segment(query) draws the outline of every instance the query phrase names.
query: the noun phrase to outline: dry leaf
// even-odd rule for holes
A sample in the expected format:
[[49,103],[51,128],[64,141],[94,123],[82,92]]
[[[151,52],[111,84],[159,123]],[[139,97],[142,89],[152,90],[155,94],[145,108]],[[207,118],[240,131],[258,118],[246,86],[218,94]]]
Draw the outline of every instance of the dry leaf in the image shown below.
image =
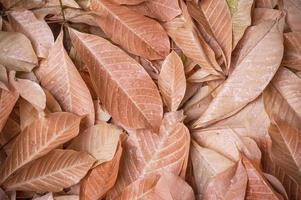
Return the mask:
[[108,197],[109,199],[113,199],[124,191],[127,186],[144,176],[150,174],[160,174],[165,171],[168,171],[177,175],[184,176],[186,170],[190,138],[188,129],[179,121],[183,119],[181,113],[177,112],[178,113],[168,113],[163,120],[160,130],[160,134],[158,135],[148,130],[137,130],[134,132],[130,132],[130,134],[124,145],[123,157],[121,163],[120,169],[127,169],[121,171],[118,179],[112,191],[109,192]]
[[169,21],[181,14],[181,10],[179,6],[178,1],[170,0],[153,0],[149,1],[147,0],[141,3],[133,6],[129,6],[129,8],[142,14],[159,20],[162,21]]
[[97,166],[90,171],[82,181],[81,180],[80,193],[81,199],[85,200],[89,200],[100,199],[113,187],[116,181],[119,168],[119,165],[122,152],[122,148],[120,142],[113,158],[110,160]]
[[32,43],[37,56],[40,58],[46,58],[50,49],[54,42],[54,38],[50,28],[49,27],[46,22],[42,20],[38,20],[35,16],[34,13],[28,10],[24,10],[26,11],[15,11],[9,12],[9,19],[11,24],[13,28],[16,32],[20,32],[22,33],[30,39]]
[[[70,33],[73,44],[81,56],[86,58],[86,61],[93,84],[97,89],[97,93],[100,98],[102,103],[111,116],[120,122],[124,126],[130,128],[140,128],[151,127],[156,130],[159,128],[162,116],[162,101],[156,86],[148,75],[141,66],[124,52],[117,47],[113,45],[108,41],[99,37],[93,35],[85,34],[70,29]],[[120,107],[117,111],[116,107]],[[112,98],[114,94],[115,99]]]
[[241,38],[242,38],[247,27],[251,25],[251,11],[253,3],[253,0],[227,0],[228,4],[229,5],[232,17],[232,30],[233,34],[232,47],[234,49]]
[[90,127],[78,136],[74,138],[68,148],[80,151],[84,151],[88,153],[97,159],[97,165],[102,163],[108,161],[112,160],[115,154],[118,144],[120,135],[122,132],[122,130],[112,125],[105,122],[100,122],[96,125]]
[[11,154],[7,158],[4,164],[1,169],[0,173],[2,178],[0,182],[2,182],[6,179],[18,169],[22,167],[26,164],[33,160],[38,158],[46,154],[55,148],[76,136],[79,130],[79,125],[81,118],[71,113],[57,112],[35,121],[25,128],[18,136],[13,146]]
[[[241,57],[239,57],[234,70],[225,82],[222,87],[205,112],[193,125],[194,128],[199,128],[228,117],[239,111],[250,102],[258,97],[270,81],[276,72],[280,64],[283,53],[283,46],[282,33],[279,31],[277,22],[270,22],[272,26],[268,29],[261,30],[264,28],[260,24],[254,32],[250,31],[250,35],[246,35],[245,51],[240,52]],[[262,35],[264,37],[257,37],[258,34]],[[259,40],[254,41],[254,38]]]
[[94,111],[94,107],[91,96],[87,87],[81,77],[75,66],[72,62],[63,46],[63,34],[62,30],[53,47],[49,52],[48,58],[42,61],[40,67],[36,70],[37,78],[41,81],[41,85],[47,89],[58,101],[62,107],[64,111],[72,112],[78,115],[82,116],[87,115],[85,121],[85,125],[88,127],[94,124],[95,116]]
[[36,56],[29,39],[27,39],[24,35],[20,33],[16,33],[6,32],[0,31],[0,47],[1,45],[0,54],[0,63],[2,64],[10,70],[23,71],[30,72],[38,63],[38,61]]
[[186,86],[186,80],[184,71],[184,67],[180,58],[173,50],[166,58],[163,63],[162,66],[158,80],[158,84],[163,100],[167,106],[169,111],[176,111],[178,108],[185,94]]
[[288,25],[292,32],[293,31],[297,31],[295,32],[301,31],[301,2],[297,0],[284,0],[283,2],[284,8],[287,12],[286,21]]
[[23,99],[20,99],[19,101],[19,105],[20,123],[20,129],[22,130],[29,125],[34,121],[44,116],[44,112],[43,111],[39,111],[32,106],[29,102]]
[[299,32],[290,32],[284,34],[284,47],[285,49],[283,57],[282,64],[287,67],[298,70],[301,70],[301,51],[300,47],[301,43],[301,33]]
[[80,199],[78,195],[63,195],[61,196],[56,196],[55,195],[54,200],[79,200]]
[[4,188],[9,191],[16,190],[31,191],[44,192],[48,191],[53,192],[57,192],[78,182],[87,172],[93,164],[95,160],[93,157],[86,153],[73,151],[74,150],[59,150],[57,149],[27,165],[14,174],[11,178],[4,182]]
[[255,7],[258,8],[268,8],[272,9],[276,7],[278,5],[278,1],[280,0],[255,0]]
[[32,199],[35,200],[53,200],[53,194],[52,193],[49,193],[45,194],[45,195],[34,198]]
[[183,5],[182,10],[182,15],[179,16],[168,22],[164,23],[164,27],[169,35],[174,41],[178,47],[182,50],[185,55],[195,61],[209,73],[216,75],[221,75],[216,71],[222,71],[220,67],[216,62],[214,53],[207,43],[204,40],[198,32],[187,10],[187,7]]
[[117,4],[124,5],[124,4],[127,5],[134,5],[139,4],[147,0],[112,0],[113,2]]
[[[91,0],[91,4],[90,9],[96,12],[99,17],[95,18],[97,23],[111,40],[120,45],[129,52],[143,57],[152,60],[160,59],[165,57],[169,52],[170,44],[166,33],[159,23],[151,19],[137,13],[125,7],[115,5],[108,0],[104,0],[100,1],[96,0]],[[131,39],[131,43],[127,42]],[[112,23],[114,26],[112,27]]]

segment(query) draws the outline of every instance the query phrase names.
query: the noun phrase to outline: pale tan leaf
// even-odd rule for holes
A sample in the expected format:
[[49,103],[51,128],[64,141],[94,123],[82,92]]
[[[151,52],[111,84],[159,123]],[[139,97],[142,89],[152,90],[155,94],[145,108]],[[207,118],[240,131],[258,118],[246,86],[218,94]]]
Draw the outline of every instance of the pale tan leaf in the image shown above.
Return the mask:
[[23,71],[29,72],[30,71],[38,64],[38,61],[36,56],[29,39],[28,40],[24,34],[18,33],[6,32],[0,31],[0,47],[1,45],[0,54],[0,63],[2,64],[10,70]]
[[163,111],[161,98],[156,86],[142,66],[120,49],[112,44],[108,41],[97,36],[81,33],[74,30],[70,29],[70,33],[73,45],[82,57],[85,57],[90,76],[94,86],[97,88],[97,93],[106,110],[110,113],[112,117],[126,127],[131,128],[144,128],[146,127],[158,130],[160,125]]
[[23,130],[25,130],[23,129],[34,121],[44,116],[44,112],[43,111],[39,111],[32,106],[29,102],[23,99],[21,99],[19,100],[19,104],[20,122],[20,129]]
[[230,66],[231,59],[232,45],[232,33],[231,14],[227,4],[227,0],[221,0],[217,1],[213,0],[204,0],[200,1],[200,6],[203,11],[206,18],[207,19],[215,38],[222,49],[226,58],[226,62],[225,65],[228,69]]
[[208,184],[204,193],[204,200],[216,199],[227,200],[235,200],[233,199],[241,200],[245,199],[245,194],[247,186],[247,183],[248,179],[246,171],[240,160],[238,164],[219,174],[211,180]]
[[193,84],[193,82],[198,83],[206,82],[214,80],[222,79],[222,77],[221,76],[213,75],[209,73],[205,70],[201,68],[197,70],[194,73],[188,77],[187,80],[188,82],[192,82]]
[[6,68],[2,65],[0,63],[0,89],[3,89],[8,91],[9,89],[9,83],[8,76]]
[[268,182],[264,177],[261,172],[256,169],[253,165],[247,158],[243,157],[242,161],[247,173],[248,177],[248,182],[246,194],[246,199],[262,199],[279,200],[284,199],[276,192],[275,192]]
[[152,1],[147,0],[142,3],[133,6],[129,6],[129,8],[134,10],[144,15],[157,19],[161,21],[169,21],[181,14],[181,10],[179,6],[178,1],[170,0],[150,0]]
[[286,9],[287,14],[286,18],[286,22],[291,30],[291,31],[300,32],[301,30],[301,2],[298,0],[284,0],[283,3],[285,11]]
[[164,27],[169,35],[174,41],[178,47],[182,50],[185,55],[195,61],[209,73],[215,75],[219,75],[222,70],[216,61],[215,56],[213,51],[198,32],[189,14],[186,6],[182,2],[182,15],[179,16],[168,22],[164,23]]
[[192,136],[200,145],[204,147],[209,148],[221,154],[234,161],[239,161],[241,152],[243,153],[258,166],[260,166],[261,158],[261,152],[257,145],[255,141],[250,138],[241,136],[233,129],[225,127],[216,127],[210,128],[205,129],[200,129],[202,130],[192,132]]
[[46,107],[49,112],[61,112],[62,110],[60,105],[54,97],[47,89],[43,88],[43,90],[46,96]]
[[14,143],[11,154],[7,158],[0,172],[2,180],[0,182],[2,182],[18,169],[31,161],[41,157],[49,152],[53,149],[66,142],[71,139],[77,135],[79,130],[79,126],[81,118],[74,114],[61,112],[60,112],[50,114],[46,117],[35,121],[25,128],[19,135]]
[[[202,127],[230,116],[236,113],[249,103],[258,97],[271,80],[276,72],[281,62],[283,51],[283,46],[282,33],[279,31],[277,22],[272,22],[272,27],[265,32],[265,30],[262,38],[259,38],[255,43],[253,39],[257,37],[257,33],[263,31],[259,29],[258,32],[252,32],[248,39],[244,45],[246,46],[245,51],[241,52],[242,57],[237,62],[234,70],[225,82],[222,87],[205,112],[193,125],[194,128]],[[255,33],[255,36],[251,35]]]
[[186,82],[183,63],[182,62],[179,56],[173,51],[166,57],[166,58],[163,63],[162,66],[158,80],[158,84],[163,100],[167,106],[169,111],[176,111],[178,108],[185,94],[186,88]]
[[23,98],[32,104],[37,110],[41,110],[45,109],[46,105],[46,96],[43,90],[40,85],[35,82],[26,79],[22,79],[16,78],[14,79],[10,77],[11,83],[20,95]]
[[280,68],[276,74],[272,82],[273,85],[287,102],[289,105],[298,115],[301,119],[301,79],[291,71],[285,68]]
[[[80,8],[78,4],[75,0],[62,0],[62,4],[64,7],[75,8]],[[60,6],[60,0],[47,0],[46,3],[45,7],[49,7]]]
[[45,0],[0,0],[1,4],[7,9],[14,7],[14,9],[22,8],[23,9],[30,9],[41,6],[43,5]]
[[196,189],[195,193],[198,195],[202,196],[209,182],[220,173],[224,172],[235,165],[235,163],[218,153],[210,149],[204,148],[200,146],[195,142],[193,140],[192,145],[190,150],[190,154],[192,161],[196,184]]
[[119,168],[120,158],[121,158],[122,150],[121,143],[119,143],[115,154],[112,160],[108,161],[97,166],[91,170],[81,182],[80,185],[80,195],[82,200],[88,200],[101,199],[114,185],[116,181]]
[[20,32],[22,33],[29,38],[32,43],[37,56],[41,58],[46,58],[51,47],[54,43],[54,38],[50,28],[49,27],[47,23],[43,20],[38,20],[35,16],[33,12],[28,10],[23,10],[25,11],[13,11],[9,12],[8,16],[11,24],[13,28],[16,32]]
[[80,151],[84,151],[88,153],[97,159],[97,165],[110,160],[114,157],[122,130],[113,125],[109,124],[105,122],[99,122],[98,124],[88,128],[78,136],[74,138],[68,148]]
[[231,11],[232,19],[232,23],[233,39],[232,48],[234,49],[244,34],[245,30],[247,29],[247,27],[251,25],[251,11],[253,3],[253,0],[227,0]]
[[97,1],[99,0],[91,0],[91,4],[90,9],[97,12],[98,17],[96,18],[96,22],[111,40],[120,45],[129,52],[142,57],[152,60],[161,59],[168,55],[170,47],[169,41],[168,37],[166,33],[159,23],[152,19],[148,18],[133,11],[128,8],[118,6],[114,4],[107,0]]
[[13,90],[9,91],[3,90],[5,89],[0,89],[0,133],[6,123],[7,120],[10,114],[14,107],[17,100],[18,100],[19,96],[18,92]]
[[81,77],[75,66],[72,62],[63,46],[63,34],[62,30],[53,47],[49,52],[48,58],[42,61],[39,68],[36,70],[36,74],[41,83],[41,85],[47,89],[58,101],[62,107],[64,111],[72,112],[78,115],[82,116],[87,115],[85,121],[85,125],[88,127],[94,124],[95,116],[94,111],[94,107],[92,99],[88,89]]
[[5,192],[0,188],[0,199],[3,200],[9,200],[9,199]]
[[131,132],[124,145],[124,149],[120,167],[121,171],[114,187],[108,194],[108,199],[113,199],[124,191],[127,186],[144,176],[150,174],[160,174],[167,171],[184,177],[187,165],[190,139],[188,129],[181,123],[178,121],[183,119],[182,113],[177,112],[169,113],[165,116],[161,126],[159,135],[146,129],[142,130],[136,130],[135,132]]
[[57,149],[27,165],[21,169],[3,183],[4,188],[9,191],[16,190],[28,191],[45,192],[47,191],[52,192],[57,192],[78,182],[82,178],[83,178],[93,164],[95,159],[87,153],[70,150],[61,150]]
[[107,122],[111,119],[111,115],[104,109],[99,100],[94,100],[93,103],[94,103],[95,113],[95,123],[98,124],[98,123],[103,121]]
[[282,64],[287,67],[298,70],[300,71],[301,69],[301,47],[300,49],[301,43],[301,32],[290,32],[284,34],[284,47],[285,49]]

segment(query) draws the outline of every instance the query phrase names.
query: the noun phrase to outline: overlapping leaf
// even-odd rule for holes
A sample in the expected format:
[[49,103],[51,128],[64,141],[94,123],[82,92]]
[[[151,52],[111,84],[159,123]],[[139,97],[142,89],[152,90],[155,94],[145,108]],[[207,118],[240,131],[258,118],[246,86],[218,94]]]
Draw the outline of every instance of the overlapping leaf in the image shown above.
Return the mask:
[[82,116],[87,115],[85,123],[87,127],[94,124],[94,108],[91,96],[87,87],[81,77],[75,66],[72,62],[63,46],[63,33],[62,31],[56,40],[54,45],[49,52],[49,56],[44,60],[36,71],[37,76],[40,81],[42,86],[46,88],[58,101],[62,107],[64,111],[72,112],[78,115]]
[[45,21],[39,20],[35,17],[34,13],[28,10],[24,10],[26,11],[13,11],[9,13],[9,17],[11,24],[13,28],[16,32],[20,32],[27,36],[31,41],[35,50],[37,56],[41,58],[46,58],[48,55],[49,50],[53,44],[54,42],[54,38],[50,28],[49,27]]
[[159,23],[151,19],[137,13],[125,7],[121,7],[114,4],[107,0],[97,1],[99,0],[91,0],[91,4],[90,9],[97,12],[98,17],[96,18],[96,22],[104,31],[109,38],[116,43],[120,45],[125,49],[131,53],[153,60],[164,58],[169,52],[169,42],[168,37],[164,30]]
[[40,157],[46,154],[55,148],[71,139],[77,135],[79,130],[79,125],[81,118],[71,113],[57,112],[35,121],[25,128],[18,136],[12,148],[12,152],[7,158],[5,162],[0,170],[1,178],[1,182],[8,178],[11,174],[31,161]]
[[167,106],[170,111],[176,111],[178,108],[185,94],[186,88],[186,80],[185,76],[184,67],[180,58],[173,50],[166,58],[162,65],[162,66],[158,80],[158,85],[162,95],[163,100]]
[[301,41],[301,33],[299,32],[290,32],[284,34],[284,43],[285,49],[282,64],[287,67],[298,70],[301,70],[301,47],[300,49]]
[[102,103],[106,109],[112,116],[124,126],[130,128],[140,128],[151,127],[156,130],[159,128],[162,116],[162,102],[157,87],[145,71],[142,66],[120,49],[104,39],[93,35],[85,34],[70,29],[71,38],[74,46],[81,56],[86,58],[85,61],[89,70],[93,84],[97,90],[97,93],[100,98]]
[[[237,112],[250,102],[258,97],[273,77],[280,65],[283,53],[283,47],[282,32],[279,31],[278,22],[270,21],[258,25],[254,31],[251,30],[246,36],[244,46],[240,52],[239,56],[236,62],[235,69],[229,77],[224,83],[222,87],[207,109],[201,117],[194,123],[193,127],[196,128],[202,127],[230,116]],[[262,37],[258,37],[259,34]]]
[[53,151],[37,160],[27,165],[23,168],[18,171],[10,178],[4,182],[4,188],[9,191],[15,190],[30,191],[44,192],[48,191],[53,192],[57,192],[78,182],[87,172],[93,164],[95,160],[93,157],[86,153],[73,151],[74,150],[53,150]]

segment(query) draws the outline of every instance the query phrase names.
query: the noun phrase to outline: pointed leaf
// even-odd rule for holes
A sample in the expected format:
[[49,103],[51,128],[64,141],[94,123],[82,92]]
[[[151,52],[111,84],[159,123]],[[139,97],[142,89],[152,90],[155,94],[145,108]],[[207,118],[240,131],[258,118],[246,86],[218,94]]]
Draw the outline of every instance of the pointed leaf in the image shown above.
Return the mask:
[[[90,9],[97,12],[100,17],[96,17],[96,22],[111,40],[120,45],[129,52],[139,56],[141,56],[151,60],[154,60],[164,58],[169,52],[170,45],[168,37],[164,30],[159,23],[152,19],[148,18],[133,11],[125,7],[118,6],[112,3],[108,0],[104,0],[100,1],[96,0],[91,0],[91,4]],[[114,25],[112,28],[112,23]],[[127,41],[132,41],[130,43]]]
[[5,32],[1,31],[0,32],[0,47],[1,45],[0,54],[0,63],[7,67],[10,70],[23,71],[30,72],[38,63],[38,61],[36,56],[29,39],[25,38],[27,37],[20,33]]
[[241,199],[245,199],[245,194],[247,186],[247,182],[248,180],[246,171],[240,160],[237,165],[219,174],[211,180],[208,184],[204,193],[204,199],[219,199],[226,200]]
[[186,6],[182,4],[182,9],[183,13],[179,16],[170,21],[165,23],[164,26],[168,34],[174,41],[177,45],[183,52],[185,55],[195,61],[209,73],[216,75],[221,75],[216,71],[222,71],[220,67],[215,60],[215,56],[213,51],[198,32],[189,14]]
[[19,96],[18,92],[11,90],[13,91],[7,91],[3,89],[0,89],[0,134],[1,136],[1,131],[6,123],[7,120],[17,101],[18,100]]
[[97,166],[91,170],[81,182],[80,191],[80,195],[82,200],[88,200],[101,199],[114,185],[116,181],[119,168],[119,166],[122,150],[120,143],[118,144],[117,150],[112,160],[108,161]]
[[119,48],[113,45],[109,41],[93,35],[85,34],[70,29],[70,33],[73,45],[82,57],[86,58],[86,61],[93,84],[97,89],[97,93],[100,98],[102,103],[111,116],[118,121],[124,126],[130,128],[140,128],[151,127],[156,130],[159,128],[162,116],[162,101],[156,86],[141,65],[140,65]]
[[227,4],[227,0],[214,1],[216,0],[203,0],[201,1],[200,2],[200,6],[204,13],[204,14],[208,21],[214,35],[218,43],[221,47],[226,57],[226,62],[228,63],[225,63],[226,67],[229,68],[231,59],[232,45],[232,33],[231,14]]
[[[245,52],[240,53],[245,56],[239,59],[234,70],[225,82],[218,93],[202,116],[194,123],[193,127],[198,128],[212,123],[230,116],[239,111],[250,102],[257,98],[273,77],[279,67],[283,53],[283,48],[282,33],[279,31],[277,22],[271,22],[273,25],[268,31],[264,33],[262,37],[254,43],[254,39],[252,33],[248,38],[249,40],[245,43],[246,47]],[[258,32],[250,32],[257,35],[261,31],[259,28]],[[267,60],[267,57],[272,58]],[[247,45],[252,45],[251,47]]]
[[242,37],[247,27],[251,25],[251,11],[253,3],[253,0],[227,0],[229,5],[232,17],[232,21],[233,39],[233,43],[232,48],[234,49],[239,41]]
[[276,193],[264,177],[253,165],[247,158],[243,157],[242,162],[243,160],[243,166],[244,164],[248,177],[248,184],[246,194],[246,199],[266,199],[275,200],[284,199],[277,193]]
[[12,152],[7,158],[0,172],[2,178],[2,182],[18,169],[22,167],[31,161],[41,157],[49,152],[53,149],[66,142],[71,139],[77,135],[79,130],[79,126],[81,118],[71,113],[58,112],[50,114],[46,117],[35,121],[25,128],[19,135],[16,139],[12,148]]
[[179,123],[180,116],[176,113],[170,113],[164,118],[159,135],[145,129],[143,130],[136,130],[135,132],[131,132],[124,146],[123,159],[122,157],[120,169],[126,169],[121,171],[118,179],[113,189],[108,193],[108,199],[113,199],[124,191],[128,185],[148,174],[160,174],[166,171],[179,175],[184,176],[186,170],[189,148],[190,139],[188,130],[183,123]]
[[176,111],[178,108],[185,94],[186,86],[186,80],[185,76],[184,67],[180,58],[173,50],[166,58],[163,62],[158,81],[158,85],[162,95],[163,100],[167,106],[170,111]]
[[9,191],[16,190],[28,191],[45,192],[47,191],[52,192],[57,192],[61,190],[77,183],[80,179],[84,177],[87,172],[93,164],[95,160],[93,157],[86,153],[82,152],[78,152],[71,150],[59,150],[57,149],[27,165],[19,171],[6,181],[4,183],[4,188]]
[[72,62],[63,46],[63,34],[62,30],[54,45],[49,52],[49,56],[41,62],[40,67],[36,70],[36,74],[41,83],[41,85],[47,89],[58,101],[62,107],[64,111],[72,112],[78,115],[82,116],[87,115],[87,117],[84,124],[88,127],[94,124],[94,108],[92,99],[88,89],[81,77],[75,66]]
[[27,36],[31,41],[32,43],[37,56],[41,58],[46,58],[48,55],[49,50],[53,44],[54,42],[54,38],[50,28],[44,20],[38,20],[35,16],[33,12],[28,10],[23,10],[25,11],[12,11],[8,14],[10,22],[13,28],[16,32],[20,32]]

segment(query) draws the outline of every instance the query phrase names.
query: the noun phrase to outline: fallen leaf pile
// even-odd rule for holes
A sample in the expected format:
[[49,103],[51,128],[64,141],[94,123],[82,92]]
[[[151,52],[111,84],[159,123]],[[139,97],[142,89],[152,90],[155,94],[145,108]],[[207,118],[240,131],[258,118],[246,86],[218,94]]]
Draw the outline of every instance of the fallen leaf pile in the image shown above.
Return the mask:
[[0,200],[17,199],[50,200],[243,200],[301,200],[301,0],[0,0]]

